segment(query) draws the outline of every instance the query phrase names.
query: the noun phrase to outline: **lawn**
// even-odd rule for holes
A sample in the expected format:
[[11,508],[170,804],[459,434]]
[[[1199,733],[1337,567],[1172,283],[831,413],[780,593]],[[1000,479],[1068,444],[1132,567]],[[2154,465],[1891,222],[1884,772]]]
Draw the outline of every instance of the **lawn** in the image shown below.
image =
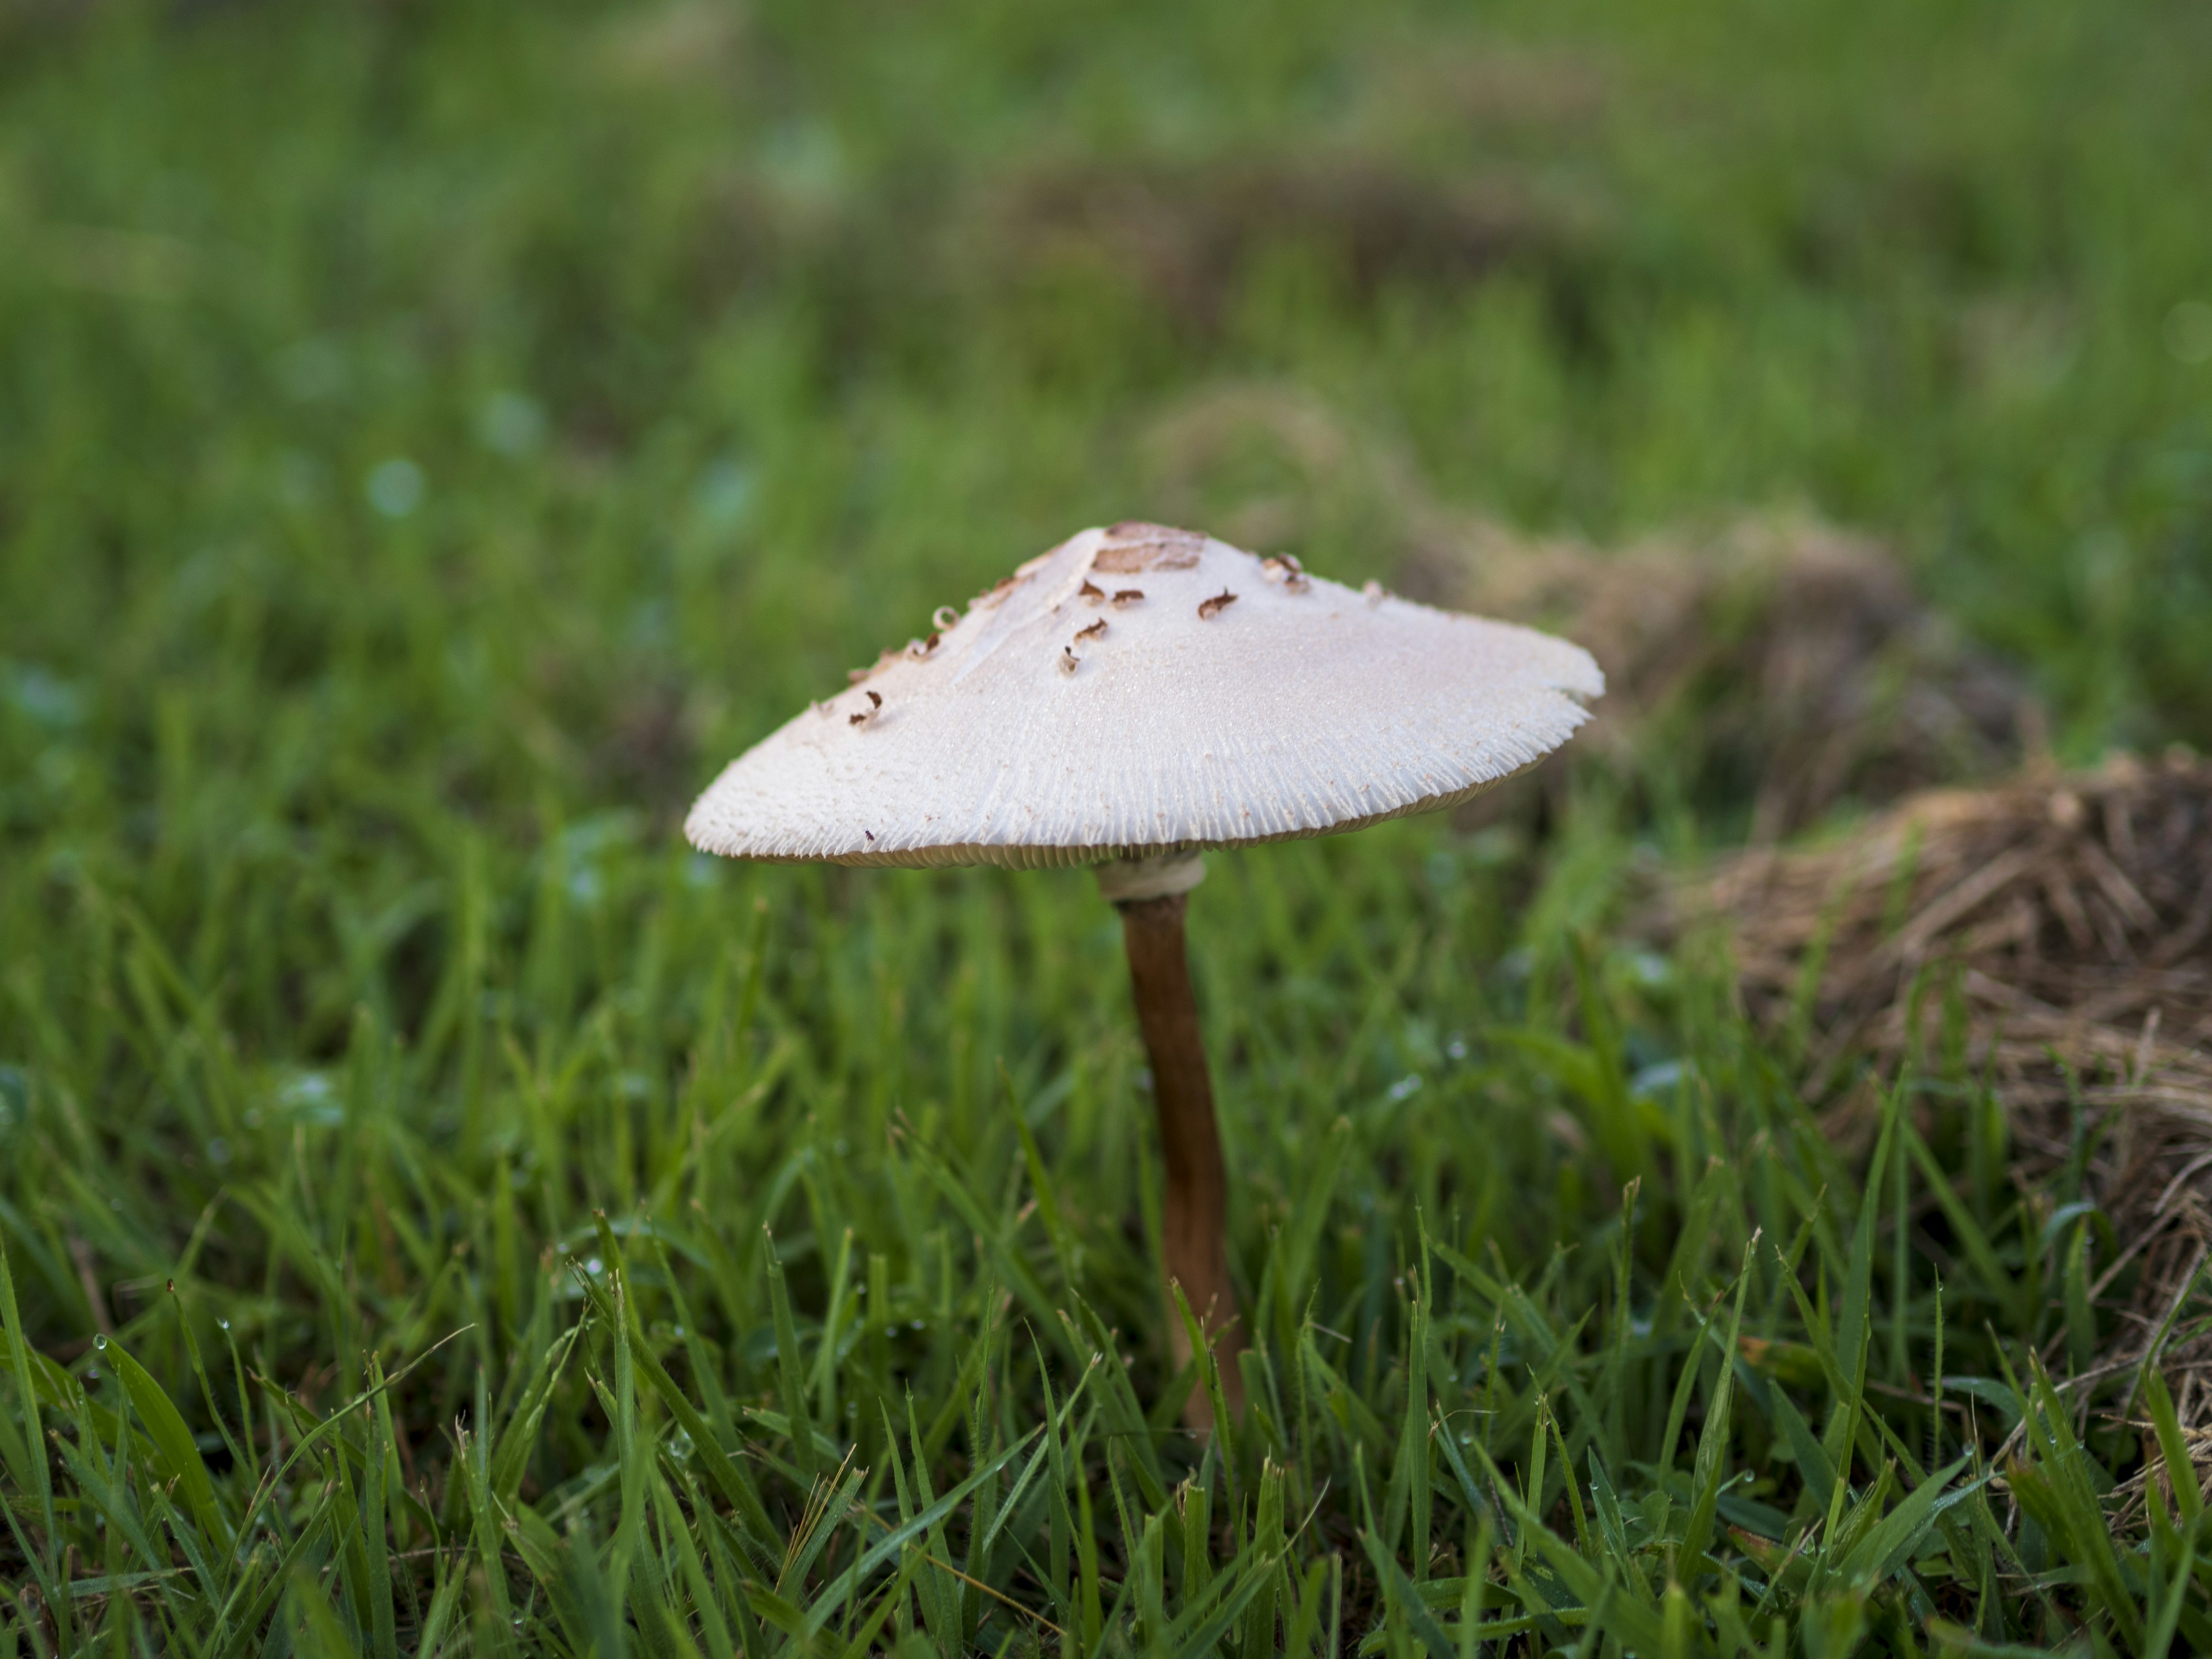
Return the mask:
[[[1152,1119],[1115,919],[1085,872],[887,872],[717,863],[682,844],[681,814],[720,764],[860,664],[1080,526],[1139,515],[1212,527],[1356,585],[1478,557],[1438,525],[1622,544],[1772,514],[1832,522],[1887,544],[1948,623],[2033,692],[2061,761],[2212,742],[2212,11],[2185,4],[1418,3],[665,3],[0,0],[0,1653],[1056,1653],[1695,1654],[2212,1650],[2212,1540],[2182,1419],[2128,1311],[2136,1283],[2081,1176],[2112,1117],[2075,1113],[2073,1154],[2036,1156],[1956,1042],[1812,1091],[1802,1040],[1745,1014],[1723,940],[1649,927],[1654,888],[1744,840],[1756,785],[1668,750],[1574,771],[1540,823],[1415,821],[1212,858],[1191,937],[1230,1157],[1249,1412],[1211,1438],[1185,1431],[1161,1305]],[[2184,1297],[2158,1341],[2194,1334],[2208,1310]]]

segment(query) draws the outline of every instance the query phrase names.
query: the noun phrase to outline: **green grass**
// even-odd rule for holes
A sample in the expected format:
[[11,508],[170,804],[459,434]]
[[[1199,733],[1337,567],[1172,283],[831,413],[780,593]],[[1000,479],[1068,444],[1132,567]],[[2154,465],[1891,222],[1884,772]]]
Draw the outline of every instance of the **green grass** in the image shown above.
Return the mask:
[[[2110,1492],[2181,1434],[2154,1369],[2093,1376],[2134,1286],[2068,1164],[2045,1178],[1942,1045],[1880,1097],[1868,1148],[1839,1153],[1700,941],[1659,959],[1618,929],[1642,872],[1739,834],[1746,803],[1705,798],[1648,823],[1595,775],[1543,847],[1418,822],[1216,860],[1192,907],[1195,965],[1231,1149],[1252,1415],[1211,1443],[1183,1434],[1156,1288],[1148,1108],[1113,919],[1081,873],[753,872],[690,856],[674,823],[714,766],[879,647],[1085,522],[1265,511],[1311,568],[1385,575],[1418,530],[1380,454],[1452,506],[1601,537],[1796,504],[1888,537],[1950,615],[2044,693],[2064,754],[2212,735],[2212,365],[2197,360],[2212,281],[2208,15],[2186,6],[1566,6],[1072,5],[59,5],[0,0],[0,1652],[1910,1652],[2012,1644],[2143,1654],[2212,1648],[2212,1542],[2192,1491],[2123,1512]],[[1223,386],[1323,408],[1352,459],[1260,434],[1195,453],[1172,437]]]

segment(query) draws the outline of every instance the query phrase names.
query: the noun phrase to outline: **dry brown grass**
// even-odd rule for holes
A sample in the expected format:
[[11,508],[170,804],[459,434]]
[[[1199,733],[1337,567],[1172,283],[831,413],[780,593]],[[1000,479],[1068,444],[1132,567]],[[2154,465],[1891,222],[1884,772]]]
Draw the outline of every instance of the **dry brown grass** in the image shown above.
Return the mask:
[[[1590,648],[1607,674],[1607,690],[1580,746],[1589,757],[1631,776],[1663,756],[1683,788],[1702,798],[1749,797],[1752,840],[1764,845],[1813,823],[1844,800],[1880,805],[1933,783],[2002,771],[2032,739],[2038,721],[2020,684],[2008,671],[1965,641],[1917,597],[1901,564],[1880,544],[1800,515],[1748,516],[1706,535],[1667,535],[1610,552],[1573,542],[1528,542],[1492,532],[1436,584],[1459,607],[1552,628]],[[1570,783],[1563,773],[1547,783],[1554,798]],[[1490,811],[1517,810],[1509,798]]]
[[[2178,752],[2154,764],[2121,757],[2091,772],[2064,775],[2040,767],[1996,787],[1923,793],[1836,842],[1800,851],[1747,851],[1674,895],[1675,925],[1717,917],[1732,937],[1745,1004],[1756,1019],[1803,1050],[1809,1089],[1850,1103],[1852,1070],[1869,1059],[1886,1075],[1950,1043],[1954,1060],[1987,1077],[2003,1104],[2028,1176],[2068,1158],[2083,1126],[2090,1132],[2085,1189],[2112,1223],[2119,1246],[2113,1260],[2098,1264],[2100,1294],[2140,1259],[2112,1358],[2132,1362],[2165,1326],[2212,1249],[2212,763]],[[2212,1340],[2197,1339],[2162,1355],[2188,1423],[2212,1422]]]

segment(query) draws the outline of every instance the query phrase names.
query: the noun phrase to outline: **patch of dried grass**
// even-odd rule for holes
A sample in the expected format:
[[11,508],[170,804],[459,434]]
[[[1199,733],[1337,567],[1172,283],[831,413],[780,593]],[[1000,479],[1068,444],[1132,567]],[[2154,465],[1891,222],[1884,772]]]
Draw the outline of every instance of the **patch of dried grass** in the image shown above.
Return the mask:
[[[1930,784],[1998,773],[2017,757],[2037,723],[2018,679],[1965,641],[1917,596],[1899,561],[1876,542],[1798,515],[1743,518],[1711,535],[1661,537],[1613,552],[1566,541],[1529,542],[1492,532],[1459,565],[1432,578],[1458,607],[1547,627],[1583,643],[1607,673],[1607,692],[1577,747],[1630,776],[1657,754],[1669,757],[1682,786],[1704,796],[1740,790],[1751,797],[1753,841],[1764,844],[1812,823],[1844,799],[1878,805]],[[1516,810],[1509,799],[1487,810],[1492,814]],[[1544,784],[1556,797],[1564,775]]]
[[[1795,1012],[1810,952],[1820,952],[1809,1013],[1820,1038],[1811,1054],[1816,1086],[1855,1053],[1896,1062],[1929,1034],[1910,1024],[1916,1000],[1924,1021],[1939,1017],[1941,1000],[1912,994],[1924,971],[1955,971],[1974,1035],[1972,1060],[1993,1064],[2014,1102],[2063,1104],[2067,1091],[2045,1060],[2052,1051],[2100,1088],[2199,1112],[2212,1135],[2212,764],[2179,754],[2154,765],[2123,757],[2089,774],[2033,774],[1997,787],[1924,793],[1832,845],[1796,852],[1752,851],[1731,860],[1703,892],[1732,926],[1747,1005],[1761,1019],[1779,1022]],[[2146,1080],[2152,1072],[2193,1080],[2167,1087]]]
[[[1954,1042],[1953,1060],[1990,1079],[2032,1176],[2054,1168],[2074,1152],[2079,1114],[2094,1131],[2085,1186],[2118,1233],[2118,1255],[2097,1266],[2100,1295],[2141,1261],[2112,1353],[2115,1361],[2137,1358],[2172,1318],[2212,1246],[2212,763],[2178,752],[2154,764],[2123,756],[2093,771],[2064,775],[2040,768],[1995,787],[1923,793],[1837,842],[1801,851],[1742,853],[1673,896],[1675,925],[1717,916],[1732,934],[1747,1012],[1776,1033],[1805,1033],[1808,1085],[1816,1096],[1842,1093],[1852,1067],[1868,1057],[1887,1073]],[[2212,1423],[2212,1339],[2196,1338],[2162,1354],[2186,1423]]]

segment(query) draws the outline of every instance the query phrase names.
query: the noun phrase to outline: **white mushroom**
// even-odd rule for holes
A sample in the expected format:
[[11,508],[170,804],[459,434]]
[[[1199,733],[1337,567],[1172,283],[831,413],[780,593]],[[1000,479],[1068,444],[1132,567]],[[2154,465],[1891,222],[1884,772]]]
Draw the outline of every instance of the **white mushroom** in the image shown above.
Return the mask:
[[[1064,544],[981,607],[953,620],[925,657],[891,656],[864,677],[899,714],[860,737],[842,723],[796,719],[728,766],[690,813],[686,834],[702,850],[755,860],[901,865],[1060,865],[1322,834],[1454,804],[1532,765],[1575,731],[1603,678],[1579,647],[1518,626],[1470,617],[1310,577],[1304,592],[1265,580],[1257,558],[1215,540],[1135,543],[1094,529]],[[1052,610],[1079,592],[1103,553],[1120,573],[1139,571],[1146,600],[1115,610],[1110,635],[1082,641],[1080,675],[1063,676],[1058,664],[1077,627]],[[1145,551],[1181,555],[1186,563],[1136,565]],[[1227,592],[1237,600],[1201,620],[1199,608]]]
[[[1184,951],[1183,910],[1204,848],[1324,834],[1453,805],[1533,765],[1573,733],[1604,681],[1580,647],[1524,628],[1443,611],[1389,596],[1373,582],[1359,592],[1191,532],[1142,523],[1085,531],[1002,581],[955,621],[940,612],[934,649],[888,659],[866,673],[872,704],[858,721],[797,718],[730,764],[691,809],[685,833],[701,850],[752,860],[882,865],[1098,865],[1103,891],[1121,909],[1139,1014],[1151,1054],[1166,1171],[1166,1268],[1212,1331],[1234,1316],[1225,1249],[1225,1184]],[[1073,631],[1060,609],[1111,592],[1116,617]],[[1179,1318],[1168,1330],[1179,1364],[1189,1356]],[[1222,1381],[1234,1396],[1242,1379],[1230,1364]],[[1194,1392],[1194,1419],[1206,1417],[1203,1391]]]

